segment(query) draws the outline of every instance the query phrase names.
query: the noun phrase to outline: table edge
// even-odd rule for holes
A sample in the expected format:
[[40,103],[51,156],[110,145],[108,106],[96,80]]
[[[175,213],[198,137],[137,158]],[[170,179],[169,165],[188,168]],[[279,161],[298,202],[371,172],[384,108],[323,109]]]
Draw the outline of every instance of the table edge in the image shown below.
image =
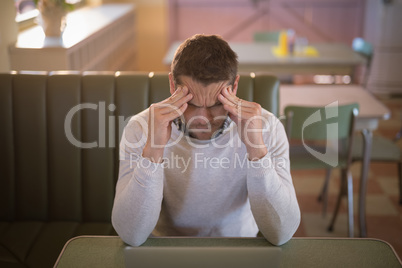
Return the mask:
[[[389,120],[391,117],[391,110],[386,106],[371,92],[361,85],[357,84],[339,85],[327,85],[313,84],[293,85],[295,84],[290,85],[284,84],[286,85],[280,85],[279,91],[280,97],[281,95],[281,90],[288,88],[303,87],[307,86],[311,88],[315,87],[316,88],[329,86],[330,87],[338,87],[347,88],[345,87],[354,88],[358,88],[358,90],[361,90],[365,92],[371,98],[378,102],[378,105],[381,106],[384,111],[384,113],[375,115],[361,115],[359,110],[359,114],[357,116],[358,119],[379,120]],[[285,109],[284,108],[291,105],[298,106],[304,106],[313,107],[312,105],[308,105],[292,104],[293,103],[288,104],[283,107],[282,108],[281,101],[279,101],[280,114],[282,112],[283,112],[281,108]],[[354,103],[357,101],[352,101],[349,103]],[[317,108],[320,107],[324,107],[318,105]],[[350,102],[344,102],[346,103],[344,104],[348,103]]]
[[[402,261],[395,250],[393,246],[388,242],[384,240],[376,238],[364,238],[356,237],[358,238],[338,237],[294,237],[290,240],[352,240],[350,241],[357,240],[369,240],[383,243],[387,245],[391,250],[401,265],[402,265]],[[83,238],[120,238],[119,236],[95,235],[80,235],[82,236],[77,236],[70,239],[66,242],[61,251],[55,263],[54,267],[57,267],[59,263],[62,256],[69,244],[75,240]],[[262,237],[200,237],[184,236],[186,237],[180,236],[162,236],[160,237],[154,237],[152,238],[165,239],[186,238],[209,239],[213,238],[222,239],[222,238],[229,239],[251,239],[249,238],[256,239],[266,239]]]

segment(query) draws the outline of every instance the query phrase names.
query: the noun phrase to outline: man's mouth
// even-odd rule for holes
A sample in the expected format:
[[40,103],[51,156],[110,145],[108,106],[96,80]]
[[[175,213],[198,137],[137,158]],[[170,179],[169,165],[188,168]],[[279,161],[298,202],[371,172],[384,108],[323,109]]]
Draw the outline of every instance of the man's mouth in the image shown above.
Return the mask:
[[210,129],[210,126],[206,125],[196,125],[196,126],[192,128],[194,129],[203,129],[207,130]]

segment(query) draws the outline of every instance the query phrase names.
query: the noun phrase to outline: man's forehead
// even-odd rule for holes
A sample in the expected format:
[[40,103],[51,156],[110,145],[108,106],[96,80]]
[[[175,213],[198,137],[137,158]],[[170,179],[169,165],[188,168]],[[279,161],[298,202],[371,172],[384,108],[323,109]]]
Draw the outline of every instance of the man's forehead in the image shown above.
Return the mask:
[[[188,103],[194,106],[200,107],[204,106],[204,105],[201,101],[192,99]],[[207,107],[205,108],[208,108],[221,104],[221,103],[217,98],[214,103],[212,99],[211,102],[207,102],[205,106]]]
[[218,99],[219,92],[218,94],[208,95],[203,95],[199,94],[195,95],[194,96],[188,103],[194,106],[201,107],[211,107],[221,103],[220,102]]
[[193,94],[193,99],[188,103],[197,106],[205,106],[210,107],[220,103],[218,97],[222,90],[226,87],[230,86],[230,81],[221,81],[212,83],[205,85],[190,78],[191,77],[184,76],[181,80],[181,86],[185,86],[188,88],[189,92]]
[[222,85],[231,85],[230,80],[222,80],[214,82],[210,82],[206,83],[193,78],[193,77],[185,75],[181,75],[177,78],[176,83],[177,81],[178,85],[185,85],[190,84],[195,85],[198,87],[205,88]]

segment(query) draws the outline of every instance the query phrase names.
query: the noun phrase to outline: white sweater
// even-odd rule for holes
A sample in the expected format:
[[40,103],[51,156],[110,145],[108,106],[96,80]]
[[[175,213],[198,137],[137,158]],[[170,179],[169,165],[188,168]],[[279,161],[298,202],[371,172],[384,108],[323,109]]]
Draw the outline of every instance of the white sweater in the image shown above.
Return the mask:
[[248,161],[246,149],[237,133],[237,125],[232,121],[228,128],[216,138],[208,141],[197,140],[184,135],[173,123],[171,139],[165,148],[163,163],[154,163],[142,157],[142,151],[147,139],[149,109],[131,118],[124,131],[120,146],[120,169],[112,215],[112,223],[119,236],[127,243],[134,246],[142,245],[149,236],[208,236],[255,237],[259,230],[270,243],[280,245],[288,241],[298,228],[300,221],[300,212],[289,168],[289,160],[288,143],[283,126],[275,116],[263,109],[262,115],[266,119],[264,137],[269,153],[258,161]]

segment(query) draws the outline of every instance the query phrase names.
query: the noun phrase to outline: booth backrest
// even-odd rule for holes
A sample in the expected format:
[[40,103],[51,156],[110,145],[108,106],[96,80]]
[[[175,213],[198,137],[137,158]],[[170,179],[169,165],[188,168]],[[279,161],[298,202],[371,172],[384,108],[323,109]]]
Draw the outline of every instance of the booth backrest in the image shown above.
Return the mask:
[[[110,222],[110,218],[114,195],[114,190],[118,172],[118,145],[122,130],[131,116],[145,109],[152,103],[163,100],[170,95],[168,77],[168,73],[100,73],[55,72],[51,73],[4,73],[0,75],[0,221],[55,221]],[[279,107],[279,83],[276,77],[266,74],[242,75],[239,84],[238,96],[243,99],[256,101],[266,109],[277,115]]]

